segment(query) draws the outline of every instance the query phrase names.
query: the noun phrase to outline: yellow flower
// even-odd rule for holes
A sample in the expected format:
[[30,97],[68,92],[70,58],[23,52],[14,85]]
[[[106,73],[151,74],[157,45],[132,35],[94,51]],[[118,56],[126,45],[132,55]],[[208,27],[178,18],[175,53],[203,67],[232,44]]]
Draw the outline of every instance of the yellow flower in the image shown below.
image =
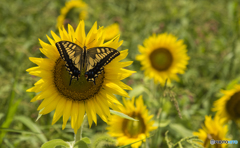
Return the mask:
[[183,42],[183,40],[179,40],[174,36],[170,34],[165,33],[163,34],[155,35],[155,34],[144,41],[143,46],[138,46],[140,54],[141,55],[137,55],[136,59],[140,61],[142,66],[141,70],[145,70],[145,75],[151,78],[154,78],[155,82],[155,83],[160,82],[163,86],[167,78],[168,80],[169,84],[171,80],[174,80],[178,81],[179,79],[177,75],[178,74],[183,74],[185,71],[189,58],[187,55],[187,51],[186,46]]
[[217,114],[221,117],[226,119],[226,121],[233,120],[239,122],[240,122],[240,85],[236,84],[233,89],[229,90],[221,90],[221,92],[225,95],[221,97],[221,98],[214,102],[214,108],[211,110],[216,111],[217,111]]
[[211,116],[205,116],[205,121],[203,127],[202,125],[202,129],[199,129],[199,132],[193,132],[193,135],[197,136],[204,142],[202,143],[198,143],[201,144],[206,148],[222,148],[226,147],[226,144],[217,144],[211,145],[210,142],[211,139],[218,140],[228,140],[230,139],[226,138],[226,135],[228,131],[228,129],[227,125],[224,125],[224,119],[216,115],[213,120]]
[[64,7],[62,9],[61,7],[61,12],[57,19],[57,25],[56,25],[58,28],[62,26],[63,24],[64,26],[64,21],[69,11],[73,8],[79,8],[81,11],[79,15],[79,19],[82,20],[83,20],[87,17],[87,13],[86,8],[87,10],[88,5],[81,0],[71,0],[67,2],[66,2]]
[[141,95],[136,101],[136,108],[134,105],[135,100],[133,97],[132,100],[127,100],[123,99],[123,100],[125,107],[121,107],[121,111],[125,114],[135,119],[140,120],[138,121],[134,121],[122,118],[116,115],[112,115],[109,122],[108,121],[109,126],[107,128],[109,132],[110,136],[117,137],[118,145],[125,145],[138,141],[140,142],[138,142],[131,145],[134,148],[138,148],[142,143],[142,141],[139,141],[144,139],[148,137],[149,136],[149,132],[157,128],[153,126],[154,122],[155,121],[150,121],[153,116],[153,115],[148,116],[148,111],[145,106],[142,99]]
[[120,33],[120,29],[118,24],[117,23],[113,23],[115,24],[110,25],[105,28],[104,27],[105,39],[107,41],[115,37]]
[[128,50],[120,51],[120,55],[114,59],[104,67],[104,71],[96,79],[96,86],[92,82],[88,82],[84,76],[80,76],[79,80],[73,79],[72,83],[69,87],[70,76],[64,65],[65,63],[60,56],[55,44],[56,42],[63,41],[69,41],[79,45],[83,48],[84,44],[88,49],[94,47],[108,47],[116,49],[122,44],[122,41],[119,42],[119,36],[113,39],[108,42],[104,43],[103,32],[103,27],[97,28],[97,23],[95,23],[87,35],[85,35],[84,21],[81,20],[75,32],[71,25],[68,26],[68,33],[63,27],[59,29],[60,37],[53,32],[51,32],[53,39],[47,36],[50,44],[48,44],[40,40],[41,47],[40,50],[47,58],[38,58],[30,57],[29,59],[38,66],[27,69],[28,73],[42,78],[34,84],[35,86],[27,90],[27,92],[34,92],[39,93],[30,101],[33,102],[39,100],[43,100],[38,108],[40,110],[40,114],[47,114],[54,110],[55,110],[55,115],[54,113],[52,124],[55,124],[62,115],[63,117],[63,124],[62,129],[64,129],[70,116],[71,118],[71,125],[75,133],[81,125],[85,112],[87,113],[89,126],[91,126],[93,120],[97,125],[97,120],[96,113],[100,116],[103,121],[107,122],[107,118],[110,114],[109,108],[119,110],[119,106],[123,105],[115,98],[114,93],[128,98],[128,93],[123,89],[130,90],[132,88],[120,81],[130,76],[134,72],[123,68],[132,64],[132,61],[122,62],[119,61],[125,59],[128,53]]

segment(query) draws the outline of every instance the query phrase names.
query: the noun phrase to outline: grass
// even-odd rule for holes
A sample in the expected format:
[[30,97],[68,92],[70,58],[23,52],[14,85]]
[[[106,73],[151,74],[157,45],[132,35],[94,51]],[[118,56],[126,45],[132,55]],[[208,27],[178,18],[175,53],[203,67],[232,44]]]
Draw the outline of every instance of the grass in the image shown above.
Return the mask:
[[[172,91],[175,93],[183,119],[179,118],[174,106],[169,100],[165,99],[163,105],[161,121],[171,121],[169,124],[161,129],[160,140],[155,143],[158,146],[166,147],[166,143],[164,140],[164,133],[169,130],[168,136],[175,142],[184,137],[192,135],[185,135],[198,130],[203,122],[205,115],[215,115],[211,110],[214,101],[221,97],[219,90],[227,88],[228,84],[235,80],[238,80],[240,71],[239,65],[240,59],[239,20],[240,12],[239,2],[234,0],[224,1],[198,1],[188,0],[176,1],[172,0],[164,1],[152,0],[144,1],[134,0],[128,1],[124,0],[120,1],[114,0],[93,0],[95,1],[86,2],[89,6],[89,17],[85,22],[87,31],[96,20],[99,26],[106,26],[115,22],[119,23],[121,30],[121,39],[125,41],[119,50],[129,49],[129,54],[128,59],[134,61],[130,69],[138,72],[126,80],[125,80],[134,90],[129,92],[131,96],[136,95],[143,94],[146,103],[152,114],[156,115],[155,120],[160,107],[154,103],[154,97],[157,98],[163,93],[160,87],[152,87],[152,82],[144,77],[143,73],[140,69],[140,63],[134,59],[138,53],[138,45],[142,45],[144,39],[155,33],[162,33],[167,32],[176,35],[178,38],[183,39],[187,47],[190,60],[185,74],[179,76],[180,82],[173,82],[174,88]],[[63,132],[61,129],[61,122],[51,125],[53,113],[45,115],[39,120],[34,122],[38,115],[37,108],[40,102],[31,103],[30,100],[36,95],[33,93],[26,93],[26,89],[30,88],[39,78],[31,76],[25,70],[35,65],[29,61],[28,57],[45,57],[39,50],[40,45],[38,39],[48,42],[46,36],[52,30],[58,34],[56,27],[56,19],[64,5],[65,1],[49,1],[45,0],[39,1],[24,1],[20,0],[14,1],[1,0],[0,9],[0,45],[1,49],[0,60],[0,124],[2,128],[26,131],[37,132],[30,126],[36,126],[38,132],[48,140],[55,139],[62,139],[68,141],[73,140],[73,134],[69,124]],[[1,131],[2,147],[40,147],[45,141],[36,134],[22,133]],[[94,126],[91,129],[85,128],[83,132],[84,136],[93,137],[94,134],[105,132],[106,123],[99,121],[98,126]],[[16,119],[19,116],[27,118],[28,124]],[[78,21],[69,21],[75,27]],[[76,19],[79,16],[74,13]],[[231,138],[232,134],[230,131],[229,135]],[[134,91],[136,89],[140,91]]]

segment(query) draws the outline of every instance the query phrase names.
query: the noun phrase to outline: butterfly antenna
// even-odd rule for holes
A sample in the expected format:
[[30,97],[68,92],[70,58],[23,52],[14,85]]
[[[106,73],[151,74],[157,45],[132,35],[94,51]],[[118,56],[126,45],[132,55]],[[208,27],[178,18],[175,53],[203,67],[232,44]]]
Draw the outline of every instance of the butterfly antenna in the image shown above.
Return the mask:
[[88,44],[88,45],[92,43],[95,39],[94,39],[89,43]]
[[[96,39],[94,39],[89,43],[88,44],[88,45],[86,45],[87,46],[90,44]],[[81,45],[82,46],[82,45],[80,41],[77,40],[77,38],[75,38]],[[83,47],[85,47],[85,45],[84,45]]]
[[79,42],[79,44],[82,46],[81,42],[76,39],[78,38],[74,38]]

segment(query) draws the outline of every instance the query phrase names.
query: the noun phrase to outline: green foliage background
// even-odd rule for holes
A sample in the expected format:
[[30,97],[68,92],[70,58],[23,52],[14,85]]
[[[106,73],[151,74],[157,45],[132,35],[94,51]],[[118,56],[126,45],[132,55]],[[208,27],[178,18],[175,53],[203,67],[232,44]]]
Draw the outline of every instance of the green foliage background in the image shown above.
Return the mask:
[[[99,26],[107,26],[115,22],[119,23],[121,30],[121,39],[125,41],[119,50],[129,49],[129,54],[128,59],[135,62],[128,68],[138,72],[124,81],[134,89],[129,92],[130,96],[143,94],[144,101],[148,107],[150,113],[155,115],[154,119],[157,121],[160,105],[158,101],[163,92],[160,86],[154,86],[152,80],[145,78],[142,71],[140,71],[140,63],[134,59],[138,53],[138,47],[144,40],[154,33],[163,33],[167,32],[176,35],[179,39],[183,39],[187,47],[190,60],[185,74],[179,75],[180,82],[173,82],[174,88],[171,93],[176,93],[175,99],[178,101],[182,116],[182,119],[179,118],[178,113],[169,99],[164,99],[163,103],[160,134],[156,134],[149,139],[150,147],[160,146],[165,147],[167,146],[164,140],[164,133],[169,129],[169,138],[173,141],[177,142],[178,140],[187,136],[191,136],[193,131],[197,131],[201,126],[204,120],[205,115],[215,115],[211,110],[214,101],[221,97],[219,90],[227,88],[228,84],[238,82],[240,70],[239,66],[240,62],[239,18],[240,14],[239,1],[235,0],[223,1],[225,0],[215,1],[200,0],[202,1],[186,0],[177,1],[173,0],[164,1],[156,0],[133,0],[129,1],[125,0],[94,0],[90,1],[85,1],[89,6],[88,13],[88,18],[85,22],[88,31],[96,20]],[[37,102],[31,103],[30,100],[36,95],[33,93],[26,93],[26,89],[30,88],[39,78],[31,76],[25,70],[36,65],[29,61],[28,57],[45,57],[39,50],[40,45],[38,39],[48,42],[46,36],[47,35],[51,36],[50,32],[51,30],[58,34],[56,26],[57,17],[60,13],[60,9],[64,6],[65,0],[55,1],[44,0],[40,1],[14,0],[1,0],[0,5],[0,100],[0,135],[2,147],[40,147],[44,142],[54,139],[62,139],[66,141],[73,141],[73,132],[69,124],[63,132],[61,129],[62,120],[60,119],[55,125],[51,125],[53,113],[42,116],[36,123],[35,121],[38,115],[37,108],[41,102]],[[95,135],[105,133],[106,124],[99,118],[98,125],[91,128],[84,128],[83,135],[94,139]],[[78,23],[78,13],[72,12],[68,17],[70,23],[74,28]],[[240,141],[238,132],[233,134],[230,127],[229,133],[229,137],[233,137]]]

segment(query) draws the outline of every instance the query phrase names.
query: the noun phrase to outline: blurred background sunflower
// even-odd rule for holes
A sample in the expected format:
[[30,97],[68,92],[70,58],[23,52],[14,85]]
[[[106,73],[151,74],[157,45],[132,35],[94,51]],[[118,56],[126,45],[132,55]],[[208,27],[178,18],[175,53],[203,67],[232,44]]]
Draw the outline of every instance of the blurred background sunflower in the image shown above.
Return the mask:
[[226,120],[227,121],[232,120],[237,122],[240,123],[240,85],[238,84],[236,84],[232,89],[228,90],[221,90],[221,92],[223,95],[222,97],[214,102],[214,106],[212,110],[217,112],[217,113],[221,118],[225,118]]
[[199,137],[199,138],[204,142],[199,144],[201,144],[205,147],[203,148],[223,148],[227,147],[227,144],[218,144],[212,145],[210,144],[210,140],[231,140],[226,137],[228,130],[228,126],[226,125],[224,125],[224,118],[222,118],[218,116],[215,116],[212,120],[212,117],[210,116],[205,116],[204,126],[203,124],[202,127],[198,132],[193,132],[193,135],[195,135]]
[[186,46],[183,42],[183,40],[179,40],[174,36],[170,34],[165,33],[163,34],[155,35],[155,34],[151,36],[144,41],[143,46],[139,46],[139,52],[142,54],[138,55],[137,55],[136,59],[141,62],[142,67],[141,70],[144,70],[144,75],[154,79],[155,83],[159,82],[161,85],[165,85],[164,84],[167,79],[171,82],[171,80],[179,81],[177,74],[183,74],[185,71],[189,58],[187,54],[187,51]]
[[142,142],[141,140],[146,141],[146,138],[150,136],[150,132],[156,129],[158,127],[154,126],[153,127],[154,121],[152,120],[151,122],[153,115],[149,115],[148,110],[144,104],[142,97],[143,96],[139,96],[135,101],[135,97],[134,97],[130,100],[125,100],[127,99],[123,98],[124,107],[121,107],[121,112],[139,121],[133,121],[114,115],[110,118],[109,119],[107,130],[110,135],[117,138],[118,144],[119,146],[131,144],[132,148],[137,148],[141,146]]
[[86,19],[88,12],[87,13],[88,5],[86,3],[81,0],[71,0],[66,2],[64,7],[61,8],[60,14],[57,18],[57,28],[61,27],[62,25],[66,25],[72,21],[74,20],[68,20],[70,19],[74,19],[77,17],[72,17],[72,14],[73,12],[70,13],[71,10],[72,12],[74,8],[77,8],[77,13],[79,13],[79,20],[83,20]]

